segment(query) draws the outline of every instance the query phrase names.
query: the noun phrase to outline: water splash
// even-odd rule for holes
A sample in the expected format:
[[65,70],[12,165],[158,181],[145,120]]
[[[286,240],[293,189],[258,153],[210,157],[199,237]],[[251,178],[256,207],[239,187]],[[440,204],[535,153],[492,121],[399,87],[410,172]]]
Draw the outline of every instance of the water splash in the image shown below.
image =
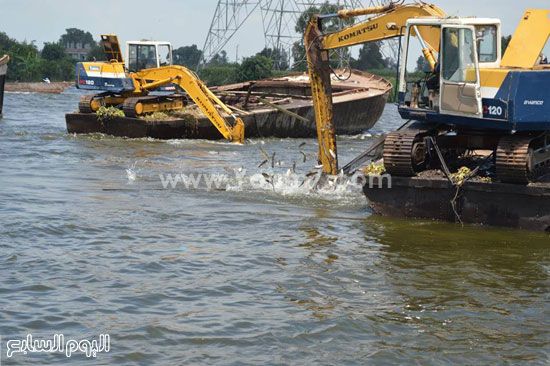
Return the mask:
[[242,175],[231,180],[227,184],[226,191],[235,192],[261,192],[286,197],[296,198],[305,197],[315,198],[330,201],[340,201],[345,202],[350,198],[355,199],[361,195],[362,187],[354,181],[353,177],[334,177],[321,182],[320,171],[313,175],[294,173],[289,169],[284,173],[276,173],[272,171]]
[[137,168],[138,161],[136,160],[133,164],[129,165],[127,169],[125,170],[129,184],[132,184],[138,177],[138,172],[141,170]]

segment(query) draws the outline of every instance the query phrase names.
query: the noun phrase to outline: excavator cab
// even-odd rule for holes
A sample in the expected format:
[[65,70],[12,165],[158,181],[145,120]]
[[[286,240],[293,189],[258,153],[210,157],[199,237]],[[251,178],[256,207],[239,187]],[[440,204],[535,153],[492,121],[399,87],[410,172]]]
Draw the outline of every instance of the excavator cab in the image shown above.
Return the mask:
[[128,60],[126,67],[127,71],[131,72],[135,72],[146,69],[157,68],[172,65],[172,47],[169,42],[159,41],[130,41],[126,43],[126,60]]
[[[171,43],[164,41],[128,41],[126,44],[126,56],[127,64],[124,66],[127,72],[133,73],[148,69],[154,69],[167,66],[171,66],[173,64]],[[153,91],[155,93],[165,94],[166,93],[183,92],[183,90],[172,83],[165,85],[163,85]]]
[[[479,19],[475,18],[449,19],[413,19],[408,21],[401,63],[401,69],[399,81],[399,110],[402,117],[420,120],[435,121],[437,115],[449,115],[483,119],[484,113],[480,73],[480,68],[487,69],[499,68],[501,59],[500,21],[495,19]],[[431,49],[436,61],[431,70],[427,71],[423,77],[418,76],[419,69],[411,72],[411,62],[414,58],[414,38],[418,38],[423,48]],[[431,39],[424,40],[422,35],[432,35]],[[432,36],[437,33],[438,39]]]

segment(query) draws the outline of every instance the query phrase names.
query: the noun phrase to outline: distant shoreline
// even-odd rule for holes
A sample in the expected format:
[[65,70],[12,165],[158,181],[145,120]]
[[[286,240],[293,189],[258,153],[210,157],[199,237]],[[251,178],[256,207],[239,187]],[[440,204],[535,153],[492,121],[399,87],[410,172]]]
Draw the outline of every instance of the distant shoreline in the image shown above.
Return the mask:
[[60,93],[70,87],[74,85],[74,81],[65,81],[61,82],[53,82],[49,83],[41,82],[5,82],[5,92],[28,92],[51,93]]

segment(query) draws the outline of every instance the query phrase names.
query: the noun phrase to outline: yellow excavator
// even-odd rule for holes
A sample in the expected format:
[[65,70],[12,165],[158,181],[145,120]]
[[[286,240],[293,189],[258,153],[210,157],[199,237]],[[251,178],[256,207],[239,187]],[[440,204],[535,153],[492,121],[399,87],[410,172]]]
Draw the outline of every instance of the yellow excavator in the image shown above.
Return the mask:
[[[312,16],[304,36],[319,143],[319,159],[324,173],[335,175],[339,172],[335,135],[332,123],[332,94],[330,80],[329,50],[397,37],[400,37],[397,105],[401,117],[414,123],[387,135],[383,144],[384,166],[389,174],[404,176],[413,176],[430,166],[445,165],[442,157],[456,158],[465,152],[479,150],[492,151],[496,177],[502,182],[526,184],[550,172],[550,65],[543,52],[550,37],[550,10],[527,9],[503,56],[501,41],[501,23],[499,19],[467,17],[449,17],[437,6],[423,2],[404,4],[400,2],[384,6],[340,11],[334,14]],[[323,33],[322,21],[328,17],[350,18],[364,15],[371,16],[367,20],[332,33]],[[412,81],[406,66],[416,60],[413,46],[417,41],[431,69],[424,77]]]
[[[172,65],[171,47],[168,42],[138,41],[126,43],[127,50],[128,66],[124,61],[117,36],[113,34],[103,34],[100,39],[108,62],[79,62],[76,66],[76,87],[80,89],[102,91],[101,93],[83,96],[79,103],[80,113],[94,113],[102,106],[121,106],[126,117],[136,117],[159,111],[170,111],[182,109],[186,103],[188,96],[197,105],[226,139],[232,142],[244,143],[244,123],[233,111],[215,96],[193,72],[182,66]],[[217,108],[218,107],[234,120],[229,122]],[[186,95],[178,92],[179,87]],[[160,55],[161,51],[167,55]]]
[[[319,147],[318,159],[323,168],[323,172],[330,175],[338,174],[338,163],[335,131],[332,123],[333,115],[333,110],[331,79],[332,70],[330,64],[329,51],[340,48],[397,37],[403,35],[407,20],[418,17],[429,16],[444,17],[445,13],[434,5],[419,3],[404,6],[392,3],[388,5],[350,10],[346,9],[338,11],[338,13],[325,15],[315,14],[310,18],[304,37],[315,115]],[[332,17],[347,19],[366,15],[376,15],[375,17],[361,23],[352,25],[334,33],[323,34],[322,20]],[[430,29],[422,29],[421,38],[425,43],[423,53],[433,68],[435,64],[434,50],[439,44],[439,35]]]

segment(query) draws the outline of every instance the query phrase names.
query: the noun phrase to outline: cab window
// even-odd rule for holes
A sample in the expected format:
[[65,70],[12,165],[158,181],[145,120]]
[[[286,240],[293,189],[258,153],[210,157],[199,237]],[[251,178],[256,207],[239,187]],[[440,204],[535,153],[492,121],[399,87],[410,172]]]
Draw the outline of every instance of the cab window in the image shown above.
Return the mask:
[[164,66],[171,65],[172,63],[170,49],[171,48],[167,45],[159,45],[158,49],[159,51],[159,58],[160,66]]
[[130,44],[129,47],[129,70],[133,72],[149,68],[157,68],[157,61],[155,53],[155,45],[134,45]]
[[494,25],[482,25],[475,27],[476,31],[477,46],[478,52],[479,62],[495,62],[497,59],[497,27]]

